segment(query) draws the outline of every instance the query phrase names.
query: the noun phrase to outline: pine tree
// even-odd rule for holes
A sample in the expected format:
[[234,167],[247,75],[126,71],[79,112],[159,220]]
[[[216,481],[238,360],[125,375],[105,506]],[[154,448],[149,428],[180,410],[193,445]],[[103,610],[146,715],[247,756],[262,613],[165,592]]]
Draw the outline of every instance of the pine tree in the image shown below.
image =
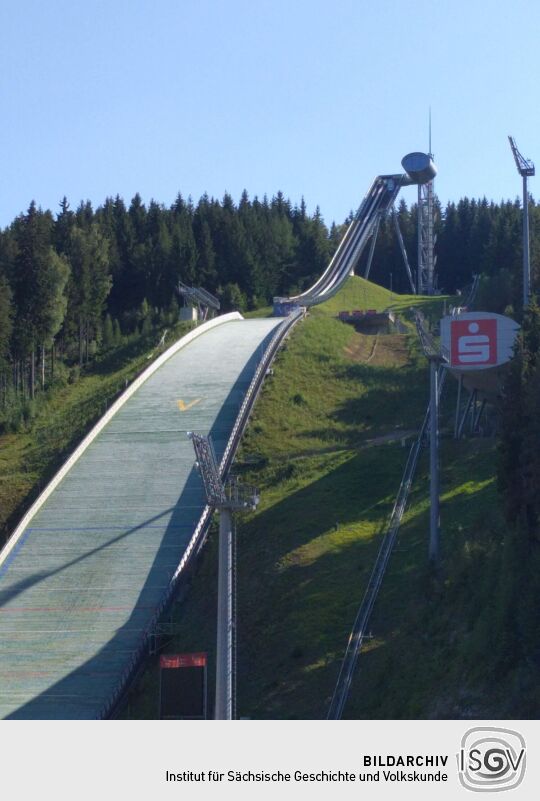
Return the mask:
[[94,223],[89,229],[85,230],[75,227],[71,233],[69,247],[69,259],[71,266],[71,280],[69,286],[69,312],[67,324],[70,331],[77,336],[79,344],[79,362],[81,366],[88,355],[89,338],[96,337],[99,332],[107,298],[111,288],[111,278],[109,270],[108,244]]
[[0,373],[3,373],[6,369],[8,361],[13,322],[12,292],[6,278],[0,272]]
[[57,217],[54,227],[54,242],[55,248],[59,254],[65,254],[68,252],[70,235],[72,229],[75,224],[75,214],[71,211],[66,197],[64,196],[60,204],[60,212]]
[[15,258],[13,277],[13,287],[16,314],[13,339],[14,355],[20,366],[19,372],[22,376],[24,362],[28,362],[29,370],[28,385],[31,399],[35,396],[35,363],[37,347],[44,344],[47,333],[48,304],[51,300],[48,284],[49,272],[53,278],[63,271],[52,257],[53,252],[50,245],[53,223],[51,214],[37,209],[36,204],[32,201],[27,213],[18,217],[14,226],[14,234],[17,250]]
[[136,242],[141,243],[145,242],[147,233],[147,212],[139,193],[136,193],[131,202],[128,213]]
[[538,418],[538,400],[540,393],[540,309],[533,301],[528,308],[518,340],[514,358],[510,364],[507,377],[504,384],[502,414],[499,473],[499,486],[504,495],[506,512],[509,522],[520,525],[530,537],[537,537],[539,532],[540,510],[540,425]]
[[330,249],[327,230],[318,207],[312,219],[306,215],[304,203],[299,211],[294,224],[297,232],[297,247],[296,256],[298,273],[304,286],[308,285],[323,273],[328,265]]
[[65,291],[70,272],[69,264],[65,258],[58,255],[54,249],[49,247],[48,257],[40,276],[41,292],[40,296],[41,300],[37,311],[36,326],[37,337],[41,353],[41,382],[42,390],[45,386],[45,359],[46,347],[51,347],[53,342],[63,323],[67,306],[67,298]]
[[158,204],[152,203],[149,210],[147,224],[148,229],[147,234],[148,252],[145,274],[145,296],[150,300],[151,304],[161,307],[167,304],[173,291],[176,283],[170,273],[171,261],[172,239],[168,228],[166,213]]
[[203,220],[200,225],[196,239],[198,256],[197,260],[195,277],[197,282],[211,291],[215,288],[218,275],[216,267],[216,255],[214,249],[209,225],[207,221]]
[[224,312],[233,311],[244,311],[247,307],[247,300],[245,295],[237,284],[229,283],[222,288],[219,292],[223,309]]
[[191,222],[187,215],[183,214],[175,218],[173,223],[171,244],[168,261],[167,269],[164,279],[163,297],[160,305],[167,306],[180,281],[192,286],[196,281],[198,253]]
[[119,321],[116,318],[113,322],[114,342],[114,346],[119,346],[123,343],[123,338],[121,329]]
[[115,342],[114,329],[112,320],[110,314],[106,314],[105,319],[103,325],[103,345],[105,349],[109,349],[113,347],[116,343]]

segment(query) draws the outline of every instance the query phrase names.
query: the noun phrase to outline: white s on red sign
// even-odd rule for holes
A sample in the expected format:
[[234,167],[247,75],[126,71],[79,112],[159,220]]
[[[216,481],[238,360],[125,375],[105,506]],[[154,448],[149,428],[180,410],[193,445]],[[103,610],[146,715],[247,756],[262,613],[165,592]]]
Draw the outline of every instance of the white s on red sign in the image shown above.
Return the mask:
[[475,370],[498,366],[508,361],[512,356],[515,339],[519,326],[510,318],[500,315],[483,312],[467,312],[454,317],[446,317],[441,320],[441,343],[449,355],[449,366],[454,369],[463,370]]

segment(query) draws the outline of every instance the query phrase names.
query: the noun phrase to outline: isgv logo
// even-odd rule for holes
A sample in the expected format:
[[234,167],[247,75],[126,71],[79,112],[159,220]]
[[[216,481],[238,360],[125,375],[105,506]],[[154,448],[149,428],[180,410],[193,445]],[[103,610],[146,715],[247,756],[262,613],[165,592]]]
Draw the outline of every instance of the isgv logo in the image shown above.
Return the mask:
[[500,728],[475,727],[467,731],[461,740],[461,748],[457,756],[460,783],[468,790],[480,792],[493,792],[513,789],[523,781],[526,765],[526,747],[524,738],[516,731]]

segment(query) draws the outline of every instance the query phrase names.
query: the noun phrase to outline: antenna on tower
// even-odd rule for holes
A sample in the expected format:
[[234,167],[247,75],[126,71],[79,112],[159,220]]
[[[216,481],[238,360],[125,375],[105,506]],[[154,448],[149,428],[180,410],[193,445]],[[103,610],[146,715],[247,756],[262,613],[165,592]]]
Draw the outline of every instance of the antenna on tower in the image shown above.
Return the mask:
[[508,136],[509,141],[518,172],[521,176],[523,180],[523,305],[525,309],[528,306],[530,294],[530,261],[529,238],[529,200],[527,178],[535,175],[535,167],[533,162],[524,158],[518,149],[514,137]]
[[428,153],[432,158],[432,129],[431,110],[431,106],[429,106],[429,146]]

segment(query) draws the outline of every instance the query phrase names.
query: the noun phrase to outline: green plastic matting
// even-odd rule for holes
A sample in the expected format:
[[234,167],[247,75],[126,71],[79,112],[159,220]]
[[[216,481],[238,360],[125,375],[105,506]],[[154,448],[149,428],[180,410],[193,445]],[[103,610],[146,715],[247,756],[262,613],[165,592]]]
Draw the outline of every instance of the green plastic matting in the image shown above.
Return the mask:
[[165,362],[120,409],[80,457],[34,517],[0,568],[0,718],[61,719],[92,718],[98,716],[115,690],[165,592],[206,504],[201,479],[194,467],[194,452],[186,431],[211,432],[218,457],[222,455],[246,391],[267,343],[281,319],[228,321],[200,335]]

